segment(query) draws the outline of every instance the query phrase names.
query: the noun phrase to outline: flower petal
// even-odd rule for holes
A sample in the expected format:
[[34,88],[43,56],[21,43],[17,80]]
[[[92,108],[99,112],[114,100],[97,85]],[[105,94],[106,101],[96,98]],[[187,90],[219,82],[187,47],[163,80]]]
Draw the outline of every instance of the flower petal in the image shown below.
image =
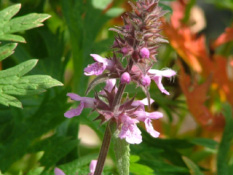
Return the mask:
[[90,171],[91,172],[87,175],[94,175],[95,169],[96,169],[97,161],[98,160],[92,160],[89,167]]
[[155,69],[151,69],[148,71],[150,74],[154,74],[154,76],[161,76],[170,78],[171,77],[176,75],[176,72],[174,70],[170,69],[159,70]]
[[97,62],[95,63],[94,63],[90,65],[87,66],[84,70],[84,74],[87,76],[95,75],[99,75],[103,73],[106,68],[106,64],[101,63]]
[[83,98],[78,95],[74,93],[67,93],[67,97],[68,96],[73,100],[78,101],[82,101],[80,100]]
[[162,83],[162,76],[158,76],[157,78],[157,76],[152,78],[154,80],[161,92],[167,95],[171,95],[170,94],[164,87]]
[[[149,99],[145,98],[141,100],[137,100],[132,103],[132,106],[136,106],[143,105],[148,106],[149,104],[148,105],[148,100]],[[151,105],[154,101],[151,97],[150,100]]]
[[132,144],[138,144],[142,142],[142,139],[141,132],[135,123],[136,122],[138,121],[134,119],[129,118],[131,117],[125,116],[124,117],[125,119],[123,124],[121,128],[121,132],[119,134],[119,138],[124,139],[129,143]]
[[64,116],[68,118],[71,118],[75,116],[79,116],[81,113],[84,107],[84,102],[81,102],[79,106],[77,108],[73,109],[70,110],[65,113]]
[[159,112],[150,112],[152,113],[146,112],[147,115],[149,119],[158,119],[163,117],[163,113]]
[[57,168],[55,168],[54,171],[55,175],[65,175],[65,174],[61,169]]
[[147,118],[144,123],[145,123],[145,126],[147,131],[151,136],[155,138],[159,137],[160,133],[154,130],[154,129],[151,123],[151,119]]

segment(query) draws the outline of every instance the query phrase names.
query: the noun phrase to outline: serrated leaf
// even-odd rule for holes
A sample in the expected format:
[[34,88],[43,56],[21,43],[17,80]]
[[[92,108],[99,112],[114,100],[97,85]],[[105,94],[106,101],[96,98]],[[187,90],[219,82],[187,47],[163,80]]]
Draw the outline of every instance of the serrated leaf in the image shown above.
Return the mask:
[[14,18],[7,23],[6,23],[2,29],[4,32],[5,33],[13,33],[22,31],[42,26],[43,24],[42,22],[49,18],[51,16],[47,14],[42,14],[32,13],[24,16]]
[[42,14],[32,13],[24,16],[18,17],[12,19],[12,18],[19,10],[21,6],[20,4],[16,4],[16,5],[11,6],[1,11],[0,12],[0,40],[7,40],[17,42],[25,42],[24,38],[20,36],[16,35],[13,34],[13,33],[22,31],[30,29],[41,26],[44,24],[42,22],[49,18],[51,16],[47,14]]
[[38,61],[39,60],[34,59],[30,60],[29,60],[22,63],[6,70],[0,71],[0,83],[4,83],[5,79],[4,81],[3,78],[14,76],[16,76],[20,77],[27,73],[31,70],[32,70],[33,66],[34,68]]
[[19,100],[12,96],[6,94],[0,93],[0,104],[7,106],[12,106],[20,108],[22,108],[22,104]]
[[20,42],[25,43],[26,42],[24,38],[18,35],[10,34],[6,34],[4,35],[0,35],[0,40],[9,41],[16,42]]
[[64,85],[60,82],[47,75],[36,75],[22,76],[27,73],[37,64],[37,60],[33,59],[35,60],[32,60],[26,61],[14,67],[10,68],[6,70],[0,71],[0,92],[1,90],[0,99],[0,103],[7,106],[11,105],[17,107],[22,107],[21,103],[14,97],[9,95],[30,95],[37,94],[43,92],[47,89],[56,86],[60,86]]
[[12,54],[14,53],[14,49],[16,48],[17,44],[18,43],[11,43],[9,44],[5,44],[5,45],[0,47],[0,61],[4,60],[6,58]]
[[7,21],[9,20],[16,14],[17,14],[21,7],[21,4],[17,4],[13,5],[0,11],[0,18],[1,16],[0,20],[1,24],[3,21]]
[[184,156],[182,156],[182,160],[183,159],[185,163],[188,167],[190,171],[190,174],[193,175],[204,175],[201,171],[199,167],[191,160]]

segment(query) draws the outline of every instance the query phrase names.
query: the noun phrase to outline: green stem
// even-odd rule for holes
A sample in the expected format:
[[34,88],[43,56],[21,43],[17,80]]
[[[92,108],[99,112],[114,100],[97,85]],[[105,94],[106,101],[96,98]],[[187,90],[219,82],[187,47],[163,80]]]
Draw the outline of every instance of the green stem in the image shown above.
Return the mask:
[[118,171],[120,175],[129,175],[129,170],[130,162],[129,164],[130,156],[130,151],[129,144],[124,140],[126,139],[120,139],[118,136],[120,131],[116,130],[113,137],[114,149],[116,159],[117,167]]

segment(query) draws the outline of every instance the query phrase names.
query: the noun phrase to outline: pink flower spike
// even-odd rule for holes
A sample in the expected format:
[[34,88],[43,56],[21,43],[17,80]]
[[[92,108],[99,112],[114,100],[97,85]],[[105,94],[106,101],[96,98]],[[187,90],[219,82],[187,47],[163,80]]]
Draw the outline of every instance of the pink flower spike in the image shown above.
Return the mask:
[[90,171],[91,172],[87,175],[94,175],[95,169],[96,169],[97,161],[98,160],[92,160],[89,167]]
[[65,175],[65,174],[61,169],[57,168],[55,168],[54,171],[55,175]]
[[114,65],[113,61],[110,60],[102,57],[96,54],[91,54],[91,55],[96,62],[92,64],[87,66],[84,70],[84,74],[87,76],[95,75],[99,75],[103,73],[105,69],[106,69],[110,70]]
[[130,74],[128,72],[124,72],[121,76],[121,83],[124,84],[129,84],[131,80]]
[[151,119],[147,118],[144,123],[145,123],[145,126],[147,131],[151,136],[155,138],[159,137],[160,133],[154,130],[153,125],[152,127]]
[[151,78],[147,75],[141,77],[141,81],[142,85],[147,87],[148,86],[149,86],[151,82]]
[[145,47],[143,47],[140,51],[140,56],[143,58],[149,58],[150,56],[150,51]]

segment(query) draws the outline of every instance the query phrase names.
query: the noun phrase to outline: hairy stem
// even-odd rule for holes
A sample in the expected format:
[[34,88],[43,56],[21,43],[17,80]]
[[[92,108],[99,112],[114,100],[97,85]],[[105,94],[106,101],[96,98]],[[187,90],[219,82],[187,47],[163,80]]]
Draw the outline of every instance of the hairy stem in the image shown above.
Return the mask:
[[119,132],[117,129],[114,133],[114,138],[113,136],[114,142],[114,149],[116,160],[118,172],[121,175],[129,175],[129,169],[130,151],[129,144],[124,140],[126,139],[120,139],[118,136]]

